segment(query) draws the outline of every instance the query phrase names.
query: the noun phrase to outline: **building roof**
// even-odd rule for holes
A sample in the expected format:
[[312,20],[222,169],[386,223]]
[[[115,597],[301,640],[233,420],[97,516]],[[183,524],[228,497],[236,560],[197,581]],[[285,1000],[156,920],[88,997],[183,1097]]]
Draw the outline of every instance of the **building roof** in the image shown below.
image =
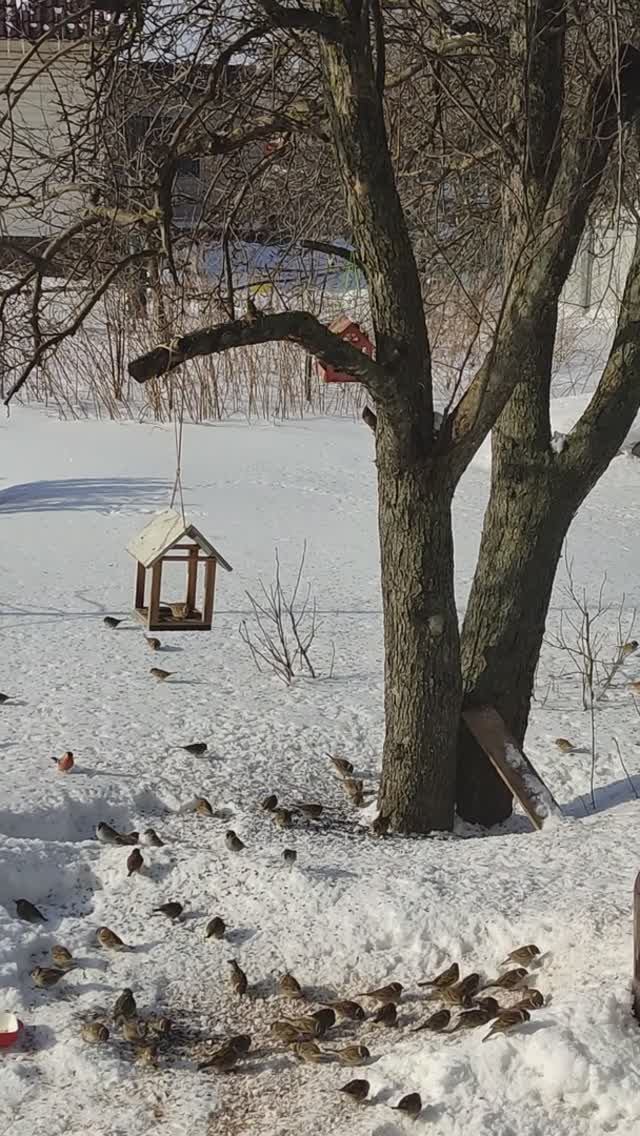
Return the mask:
[[212,557],[228,571],[233,571],[230,565],[196,527],[188,523],[171,508],[155,515],[140,533],[127,545],[127,551],[146,568],[150,567],[177,543],[185,537],[195,542],[205,554]]
[[[87,0],[0,0],[0,40],[24,40],[33,42],[48,34],[54,33],[53,38],[68,40],[76,40],[101,28],[108,28],[126,9],[126,4],[115,0],[95,0],[91,13],[87,11]],[[84,15],[78,19],[74,19],[74,14],[84,10]]]

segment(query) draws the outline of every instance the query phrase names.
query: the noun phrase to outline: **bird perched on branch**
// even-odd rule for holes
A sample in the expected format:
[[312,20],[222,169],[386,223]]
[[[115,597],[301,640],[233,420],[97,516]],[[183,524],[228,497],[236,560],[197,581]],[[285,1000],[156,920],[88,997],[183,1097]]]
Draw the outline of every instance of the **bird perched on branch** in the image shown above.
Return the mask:
[[256,322],[260,315],[260,313],[250,293],[247,297],[246,308],[246,319],[250,322]]

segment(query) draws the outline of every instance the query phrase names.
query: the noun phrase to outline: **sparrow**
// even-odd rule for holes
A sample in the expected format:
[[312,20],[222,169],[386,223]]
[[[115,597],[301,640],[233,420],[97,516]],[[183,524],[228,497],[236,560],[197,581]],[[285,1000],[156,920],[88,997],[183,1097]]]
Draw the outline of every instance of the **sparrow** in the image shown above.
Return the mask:
[[637,650],[639,643],[635,640],[631,640],[621,645],[619,649],[619,655],[620,659],[625,659]]
[[49,921],[47,919],[39,909],[27,899],[21,898],[14,901],[16,906],[16,913],[19,918],[30,923],[35,924]]
[[520,965],[525,965],[538,957],[541,953],[540,949],[534,944],[528,944],[528,945],[515,949],[507,956],[502,965],[506,965],[510,963],[514,963]]
[[459,981],[459,963],[455,962],[439,974],[433,979],[417,983],[418,987],[432,987],[440,989],[452,986]]
[[255,322],[259,317],[259,310],[251,296],[247,296],[247,302],[246,319],[250,322]]
[[235,959],[231,959],[227,961],[232,968],[230,981],[235,992],[241,997],[246,993],[248,985],[248,980],[246,975],[240,967]]
[[310,1040],[313,1036],[313,1031],[302,1031],[295,1026],[292,1022],[282,1019],[273,1022],[270,1027],[271,1032],[282,1041],[286,1044],[292,1044],[304,1040]]
[[50,953],[54,966],[60,970],[69,970],[75,967],[76,964],[71,953],[66,947],[59,945],[54,945],[51,949]]
[[29,972],[35,985],[40,988],[52,988],[66,975],[62,969],[37,966]]
[[320,1025],[323,1034],[335,1025],[336,1019],[336,1015],[335,1010],[331,1007],[326,1007],[312,1012],[310,1016],[313,1019]]
[[480,1008],[486,1010],[489,1014],[491,1018],[496,1017],[500,1011],[500,1006],[498,1002],[495,998],[490,996],[486,997],[477,997],[473,999],[473,1008]]
[[290,810],[283,808],[277,808],[272,811],[272,816],[276,825],[282,828],[287,828],[291,827],[292,819],[292,814]]
[[372,1019],[374,1023],[382,1024],[388,1027],[397,1026],[397,1008],[395,1002],[389,1002],[380,1006]]
[[0,705],[4,704],[6,701],[11,700],[13,696],[7,695],[3,693],[0,693]]
[[366,1016],[365,1011],[359,1003],[351,1000],[343,1000],[323,1004],[333,1009],[338,1017],[342,1019],[354,1021],[360,1021],[365,1020]]
[[507,971],[493,981],[484,984],[483,989],[487,989],[495,987],[508,990],[512,990],[526,982],[528,975],[527,970],[523,967],[517,967],[517,968]]
[[286,848],[283,852],[283,859],[286,864],[292,865],[296,862],[297,858],[297,851],[293,849]]
[[340,1088],[339,1091],[347,1095],[354,1101],[358,1103],[362,1103],[367,1098],[370,1088],[369,1082],[365,1080],[357,1079],[349,1082]]
[[353,764],[344,758],[335,757],[330,754],[326,754],[338,772],[343,777],[353,775],[354,768]]
[[356,806],[360,806],[363,802],[364,798],[363,790],[364,786],[363,781],[350,777],[346,777],[342,780],[345,791],[351,800]]
[[135,845],[138,840],[138,833],[122,834],[105,822],[100,822],[96,827],[96,836],[99,842],[110,845]]
[[240,852],[244,850],[246,846],[233,830],[228,830],[225,836],[225,842],[228,849],[234,852]]
[[318,803],[309,803],[303,802],[295,805],[295,810],[310,819],[319,819],[322,814],[324,806]]
[[264,798],[259,806],[262,810],[272,812],[277,806],[278,802],[278,798],[275,794],[271,794]]
[[227,1042],[227,1046],[235,1050],[239,1055],[243,1055],[249,1052],[252,1043],[252,1039],[250,1035],[241,1034],[232,1036]]
[[458,1018],[453,1028],[450,1032],[455,1032],[459,1030],[465,1030],[475,1028],[486,1025],[496,1014],[491,1012],[491,1010],[483,1007],[474,1007],[461,1013]]
[[213,816],[213,810],[211,805],[206,798],[198,798],[195,803],[194,810],[197,815],[206,816]]
[[66,751],[59,759],[54,757],[51,759],[56,762],[57,768],[59,772],[64,773],[70,772],[74,765],[74,759],[72,751]]
[[144,861],[142,855],[137,847],[128,855],[126,863],[127,869],[127,876],[130,878],[133,874],[141,871],[144,865]]
[[173,748],[182,750],[192,755],[199,756],[205,754],[208,748],[208,744],[205,742],[196,742],[176,747]]
[[567,739],[563,738],[557,738],[554,743],[561,753],[571,753],[575,751],[575,746],[572,742]]
[[157,638],[153,637],[145,636],[146,641],[151,650],[156,651],[161,649],[161,641]]
[[360,992],[358,996],[371,998],[376,1001],[382,1004],[399,1001],[401,997],[403,989],[402,983],[394,982],[385,986],[365,992]]
[[158,1051],[156,1043],[141,1045],[137,1046],[135,1054],[136,1061],[142,1064],[151,1066],[153,1068],[157,1068],[158,1062]]
[[365,1045],[357,1044],[352,1044],[334,1052],[337,1059],[340,1064],[348,1066],[356,1066],[365,1062],[371,1055],[369,1050]]
[[226,929],[226,925],[221,917],[217,916],[211,919],[207,924],[205,930],[205,937],[220,940],[224,938]]
[[169,678],[170,676],[176,672],[170,672],[163,669],[162,668],[152,667],[149,672],[158,682],[162,682]]
[[136,1001],[130,988],[124,988],[122,992],[116,1000],[113,1011],[113,1019],[117,1024],[122,1020],[129,1020],[135,1018],[137,1013]]
[[515,1009],[504,1010],[500,1013],[493,1023],[489,1031],[482,1040],[486,1043],[491,1037],[501,1033],[505,1033],[530,1020],[530,1014],[527,1009]]
[[311,1015],[308,1016],[294,1017],[287,1019],[292,1026],[297,1029],[300,1034],[310,1035],[312,1037],[321,1037],[326,1031],[327,1027],[325,1022],[317,1019]]
[[168,1037],[172,1030],[172,1020],[165,1016],[160,1016],[162,1017],[148,1019],[147,1024],[148,1028],[161,1036]]
[[454,1006],[465,1009],[471,1008],[472,1004],[472,996],[460,989],[460,984],[456,984],[455,986],[443,989],[438,992],[433,992],[429,1000],[434,998],[445,1003],[445,1005]]
[[304,1063],[320,1063],[322,1060],[322,1052],[316,1042],[312,1040],[293,1043],[293,1052],[298,1059]]
[[445,1008],[434,1013],[423,1023],[411,1031],[418,1032],[425,1030],[433,1032],[441,1032],[445,1030],[449,1024],[451,1019],[451,1012]]
[[178,901],[170,901],[160,905],[152,910],[152,913],[159,913],[164,915],[173,920],[179,919],[182,914],[184,909],[183,904]]
[[146,828],[142,834],[142,837],[145,844],[152,847],[163,847],[165,842],[161,839],[153,828]]
[[109,1038],[109,1031],[105,1024],[99,1021],[94,1021],[83,1024],[81,1028],[81,1035],[84,1041],[91,1044],[105,1043]]
[[391,821],[390,815],[384,815],[380,812],[372,823],[369,830],[371,835],[378,837],[382,837],[387,835]]
[[140,1021],[136,1018],[132,1018],[122,1022],[122,1030],[124,1038],[130,1042],[135,1043],[143,1039],[146,1035],[146,1024]]
[[545,1003],[544,995],[538,989],[531,989],[511,1008],[516,1009],[524,1009],[528,1011],[541,1008]]
[[103,620],[104,625],[105,625],[110,629],[114,629],[118,627],[123,621],[123,619],[119,619],[111,616],[106,616]]
[[197,1067],[198,1071],[207,1071],[212,1070],[221,1073],[231,1071],[236,1064],[240,1056],[237,1050],[227,1045],[223,1045],[220,1049],[215,1052],[209,1059],[203,1062],[199,1063]]
[[420,1113],[422,1108],[422,1101],[419,1093],[415,1092],[403,1096],[396,1106],[392,1106],[395,1110],[400,1111],[409,1116],[412,1120],[416,1120]]
[[281,996],[291,999],[301,999],[303,996],[302,988],[294,976],[289,973],[285,973],[278,980],[277,986],[278,992]]
[[126,951],[130,949],[116,933],[106,926],[101,926],[96,933],[96,937],[100,946],[106,949],[117,951]]

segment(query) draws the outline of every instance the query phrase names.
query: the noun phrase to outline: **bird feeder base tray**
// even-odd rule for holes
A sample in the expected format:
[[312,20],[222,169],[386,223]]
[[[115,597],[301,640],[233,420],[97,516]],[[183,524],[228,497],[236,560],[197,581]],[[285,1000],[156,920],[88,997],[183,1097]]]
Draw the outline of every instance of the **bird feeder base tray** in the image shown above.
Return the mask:
[[148,607],[136,608],[134,612],[136,618],[150,631],[161,631],[166,632],[174,630],[201,630],[212,631],[212,622],[203,622],[200,614],[196,611],[192,617],[186,618],[177,618],[173,616],[169,608],[160,607],[158,620],[149,623]]

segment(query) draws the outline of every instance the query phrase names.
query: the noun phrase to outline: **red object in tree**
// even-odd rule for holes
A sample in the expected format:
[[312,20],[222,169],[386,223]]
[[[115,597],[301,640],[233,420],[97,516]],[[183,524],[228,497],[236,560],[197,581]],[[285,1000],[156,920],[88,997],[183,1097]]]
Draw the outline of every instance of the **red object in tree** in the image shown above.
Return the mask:
[[[360,349],[366,355],[373,358],[374,350],[374,345],[358,323],[346,315],[342,315],[334,320],[329,326],[330,330]],[[330,366],[319,363],[319,368],[323,373],[324,381],[328,383],[341,383],[358,382],[358,379],[348,374],[341,372]]]

